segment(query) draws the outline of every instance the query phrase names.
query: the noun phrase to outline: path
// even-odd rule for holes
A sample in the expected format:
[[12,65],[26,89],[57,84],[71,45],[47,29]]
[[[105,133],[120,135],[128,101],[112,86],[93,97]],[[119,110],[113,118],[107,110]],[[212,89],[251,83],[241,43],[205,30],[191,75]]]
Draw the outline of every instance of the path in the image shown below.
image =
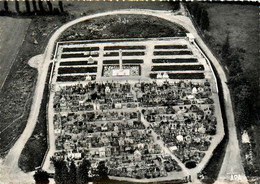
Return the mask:
[[195,36],[197,42],[212,62],[216,69],[220,77],[223,88],[225,104],[225,108],[227,116],[230,140],[227,149],[223,164],[219,175],[219,179],[228,179],[231,172],[235,171],[240,174],[240,177],[243,182],[247,182],[241,160],[239,148],[237,138],[231,101],[228,87],[226,83],[227,79],[223,70],[219,63],[207,47],[199,36],[192,24],[191,20],[187,17],[175,15],[169,11],[148,10],[136,9],[132,9],[130,10],[118,10],[109,12],[105,12],[87,16],[74,20],[64,25],[57,30],[53,35],[49,41],[46,49],[44,55],[44,61],[39,72],[34,98],[30,114],[27,125],[23,133],[16,143],[10,151],[7,156],[4,162],[6,169],[7,173],[4,177],[10,181],[14,181],[16,177],[18,179],[15,181],[20,181],[17,174],[20,170],[18,167],[18,160],[22,150],[25,144],[31,135],[36,123],[39,111],[44,89],[44,84],[47,74],[49,64],[51,60],[52,53],[55,46],[55,42],[58,38],[61,33],[71,26],[80,22],[88,20],[93,18],[110,15],[123,14],[130,14],[149,15],[164,19],[181,25],[191,33]]

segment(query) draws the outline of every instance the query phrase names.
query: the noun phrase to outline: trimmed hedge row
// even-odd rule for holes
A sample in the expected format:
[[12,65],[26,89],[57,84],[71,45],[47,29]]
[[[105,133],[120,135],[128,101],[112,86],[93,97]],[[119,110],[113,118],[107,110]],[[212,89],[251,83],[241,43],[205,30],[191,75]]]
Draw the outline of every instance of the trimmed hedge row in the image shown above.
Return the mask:
[[154,49],[187,49],[188,48],[187,45],[156,45],[155,44]]
[[[138,64],[143,63],[143,60],[139,59],[130,59],[128,60],[122,60],[123,64]],[[103,60],[103,64],[119,64],[119,60]]]
[[162,66],[154,66],[152,67],[152,71],[175,71],[173,70],[177,71],[190,70],[204,70],[204,66],[202,65],[164,65]]
[[[58,76],[57,79],[58,82],[68,82],[81,81],[85,81],[86,77],[87,76]],[[94,79],[95,81],[96,76],[94,75],[90,75],[93,81]]]
[[103,60],[103,64],[119,64],[119,60]]
[[73,48],[63,48],[63,50],[61,51],[66,52],[72,52],[83,51],[81,52],[88,51],[99,51],[99,47],[75,47]]
[[123,60],[123,64],[138,64],[143,63],[143,60],[141,59],[130,59],[128,60]]
[[145,55],[145,52],[123,52],[122,55],[125,56],[141,56]]
[[90,64],[90,63],[87,62],[89,61],[69,61],[67,62],[60,62],[60,66],[66,66],[81,65],[97,65],[97,61],[93,61],[95,62]]
[[189,59],[183,58],[177,58],[175,59],[152,59],[152,62],[155,63],[195,63],[199,61],[195,58],[187,58]]
[[142,50],[147,48],[144,46],[106,46],[105,45],[104,50],[121,50],[119,49],[126,50]]
[[97,67],[85,67],[87,68],[79,67],[73,67],[69,68],[59,68],[58,70],[58,74],[64,74],[79,73],[93,73],[97,72]]
[[154,55],[192,55],[192,52],[187,50],[183,50],[185,51],[154,51]]
[[102,55],[106,57],[115,56],[119,56],[119,52],[110,52],[109,53],[105,53]]
[[94,54],[88,54],[80,53],[77,53],[73,54],[63,54],[62,53],[61,58],[75,58],[88,57],[92,56],[93,57],[97,57],[100,55],[98,53]]
[[[204,73],[176,73],[174,74],[168,74],[169,78],[172,79],[203,79],[205,78]],[[155,79],[156,79],[157,74],[153,73],[151,73],[150,76],[150,78]]]

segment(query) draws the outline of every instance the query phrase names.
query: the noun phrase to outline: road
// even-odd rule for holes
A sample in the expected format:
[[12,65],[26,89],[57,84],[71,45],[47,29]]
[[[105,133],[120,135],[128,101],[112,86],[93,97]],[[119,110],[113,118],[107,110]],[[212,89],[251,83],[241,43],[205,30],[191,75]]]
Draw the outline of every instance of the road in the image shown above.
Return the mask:
[[192,23],[190,19],[186,17],[179,15],[175,15],[169,11],[165,11],[134,9],[129,10],[119,10],[107,12],[100,13],[79,18],[68,23],[59,28],[53,35],[49,41],[44,54],[44,60],[40,68],[35,94],[30,114],[27,125],[23,133],[16,143],[10,151],[5,159],[4,163],[6,170],[7,175],[3,176],[9,181],[15,181],[20,181],[17,173],[20,169],[18,167],[18,160],[21,152],[25,144],[31,135],[36,123],[39,111],[44,89],[44,84],[47,74],[49,64],[51,61],[51,57],[53,50],[55,46],[55,42],[58,38],[61,33],[71,26],[80,22],[88,20],[94,18],[104,16],[120,14],[141,14],[153,16],[167,20],[178,24],[182,26],[196,37],[197,42],[212,62],[216,69],[220,77],[223,88],[225,104],[225,108],[227,116],[229,133],[229,142],[222,167],[219,175],[219,179],[225,179],[229,180],[230,174],[234,171],[240,174],[241,182],[245,183],[247,182],[241,160],[239,147],[238,144],[236,130],[233,113],[229,90],[227,84],[226,85],[227,80],[226,76],[222,68],[217,60],[199,36]]

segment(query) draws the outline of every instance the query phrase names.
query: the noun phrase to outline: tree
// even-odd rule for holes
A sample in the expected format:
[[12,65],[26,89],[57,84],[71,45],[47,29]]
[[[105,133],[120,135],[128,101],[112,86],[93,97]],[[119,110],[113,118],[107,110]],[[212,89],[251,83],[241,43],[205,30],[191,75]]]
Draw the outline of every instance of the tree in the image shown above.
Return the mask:
[[30,4],[29,0],[25,0],[26,10],[26,11],[28,14],[31,13]]
[[17,0],[15,0],[15,8],[17,13],[20,13],[19,1]]
[[55,173],[54,177],[55,183],[59,184],[63,184],[67,183],[69,176],[68,168],[66,164],[66,161],[62,160],[53,160],[54,165],[55,169]]
[[5,0],[4,3],[4,8],[7,13],[9,10],[8,6],[8,2]]
[[73,160],[70,164],[69,170],[69,174],[68,183],[72,184],[76,184],[77,182],[77,169],[75,164]]
[[229,34],[227,34],[226,40],[223,46],[222,47],[222,53],[221,51],[222,55],[222,58],[225,60],[230,54],[230,47],[229,38]]
[[34,179],[36,183],[37,184],[48,184],[49,182],[49,174],[45,171],[41,170],[37,170],[34,175]]
[[43,2],[40,0],[38,1],[38,5],[41,13],[43,14],[45,11],[43,6]]
[[64,11],[63,7],[63,3],[64,2],[60,1],[58,3],[60,11],[61,12],[63,13]]
[[209,28],[209,19],[207,10],[203,9],[201,15],[201,19],[200,23],[202,31],[203,30],[207,30],[208,32]]
[[53,13],[52,12],[52,3],[48,0],[47,3],[49,10],[49,12]]
[[89,161],[84,159],[82,163],[79,165],[77,175],[77,183],[80,184],[84,184],[89,182],[90,180],[89,176],[88,175],[90,169],[91,163]]
[[105,165],[105,161],[100,161],[98,167],[97,166],[99,176],[101,180],[106,179],[108,179],[108,169]]
[[37,9],[36,1],[34,0],[32,0],[33,8],[35,13],[37,13],[38,10]]

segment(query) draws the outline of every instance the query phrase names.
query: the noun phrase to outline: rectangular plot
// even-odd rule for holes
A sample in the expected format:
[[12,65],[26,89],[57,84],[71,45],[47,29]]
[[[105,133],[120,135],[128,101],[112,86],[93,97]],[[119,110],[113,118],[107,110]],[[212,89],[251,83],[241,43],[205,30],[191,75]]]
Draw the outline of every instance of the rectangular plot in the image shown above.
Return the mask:
[[67,48],[66,47],[61,51],[66,52],[74,52],[83,51],[81,52],[88,51],[98,51],[99,49],[99,47],[81,47]]
[[88,61],[70,61],[66,62],[60,62],[60,66],[67,66],[82,65],[96,65],[97,63],[97,61],[94,61],[94,63],[88,63]]
[[155,45],[154,48],[157,49],[187,49],[187,45]]
[[178,71],[193,70],[204,70],[204,66],[202,65],[164,65],[162,66],[154,66],[152,67],[152,71]]
[[143,60],[139,59],[130,59],[128,60],[122,60],[123,64],[136,64],[139,63],[137,64],[143,63]]
[[106,57],[117,56],[119,56],[119,52],[111,52],[107,53],[103,53],[105,54],[102,56]]
[[98,53],[94,54],[88,54],[80,53],[77,53],[73,54],[63,54],[62,53],[61,58],[77,58],[88,57],[92,56],[93,57],[97,57],[100,55]]
[[105,45],[104,50],[120,50],[118,49],[127,50],[142,50],[146,48],[145,46],[106,46]]
[[205,77],[204,73],[177,73],[173,74],[168,74],[170,79],[204,79]]
[[152,62],[155,63],[195,63],[199,61],[195,58],[187,58],[189,59],[183,58],[177,58],[175,59],[152,59]]
[[[173,73],[175,74],[171,73],[173,74],[168,74],[169,78],[172,79],[204,79],[205,77],[204,73]],[[150,78],[155,79],[156,79],[157,75],[156,73],[151,73],[150,76]]]
[[[58,76],[57,79],[58,82],[67,82],[80,81],[84,81],[86,80],[86,76],[81,76],[75,75],[77,76]],[[95,79],[96,76],[94,75],[90,75],[92,80],[96,80]]]
[[192,52],[188,50],[183,50],[185,51],[156,51],[155,50],[154,55],[192,55]]
[[119,64],[119,60],[103,60],[103,64]]
[[59,68],[58,70],[58,74],[65,74],[80,73],[93,73],[97,72],[97,67],[85,67],[87,68],[81,67],[73,67],[69,68]]
[[124,52],[123,51],[122,56],[140,56],[145,55],[145,52]]

